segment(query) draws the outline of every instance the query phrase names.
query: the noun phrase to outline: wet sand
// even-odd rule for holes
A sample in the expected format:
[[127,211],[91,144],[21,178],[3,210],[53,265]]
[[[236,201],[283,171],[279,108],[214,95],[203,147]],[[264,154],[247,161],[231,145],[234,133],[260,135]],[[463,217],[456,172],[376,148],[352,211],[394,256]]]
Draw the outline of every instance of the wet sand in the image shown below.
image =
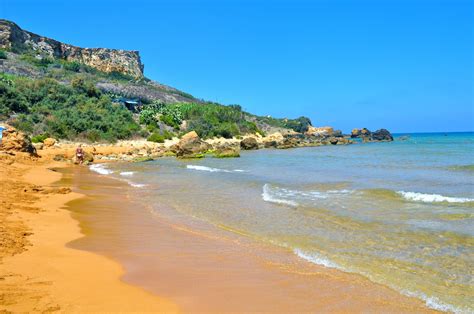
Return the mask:
[[303,261],[290,252],[280,248],[255,242],[250,239],[183,217],[175,217],[171,208],[163,208],[155,215],[145,206],[131,200],[133,189],[124,182],[98,175],[83,168],[75,168],[73,172],[65,173],[63,181],[87,197],[72,201],[67,205],[73,217],[79,221],[81,230],[86,236],[69,243],[70,247],[98,253],[118,261],[124,268],[123,281],[143,288],[152,293],[173,301],[185,312],[393,312],[433,312],[418,299],[406,297],[387,287],[373,283],[361,276],[323,267]]
[[71,213],[63,208],[68,201],[80,199],[82,195],[70,192],[65,182],[53,183],[61,178],[61,174],[50,169],[54,167],[64,167],[64,164],[52,163],[26,157],[22,161],[8,155],[2,155],[0,162],[0,171],[2,182],[0,220],[1,224],[0,267],[0,313],[59,312],[69,313],[76,312],[124,312],[129,311],[148,312],[177,312],[178,308],[174,303],[119,280],[124,271],[121,265],[103,256],[66,247],[67,243],[82,236],[77,221],[71,218]]

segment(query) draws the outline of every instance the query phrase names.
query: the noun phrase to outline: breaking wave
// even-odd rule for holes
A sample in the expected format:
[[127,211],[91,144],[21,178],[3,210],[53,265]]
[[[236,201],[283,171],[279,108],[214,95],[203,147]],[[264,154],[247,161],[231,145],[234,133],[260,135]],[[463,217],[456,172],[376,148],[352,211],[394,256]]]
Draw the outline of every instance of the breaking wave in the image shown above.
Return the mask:
[[187,169],[202,171],[215,172],[224,172],[228,173],[237,172],[243,172],[245,171],[240,169],[230,170],[223,169],[208,167],[204,166],[192,165],[186,165]]
[[102,175],[108,175],[113,173],[113,171],[109,169],[103,164],[94,164],[89,167],[90,171],[91,170]]
[[133,176],[134,172],[130,171],[125,171],[127,172],[120,172],[121,177],[122,176],[124,176],[128,177]]
[[399,191],[396,193],[400,195],[405,199],[411,201],[415,201],[429,203],[447,202],[450,203],[461,203],[474,202],[474,199],[470,198],[451,197],[435,194],[427,194],[415,192],[411,192]]
[[270,186],[271,185],[265,184],[263,187],[262,197],[264,201],[269,202],[286,205],[294,207],[298,207],[298,203],[294,201],[281,198],[278,198],[272,190]]
[[327,199],[331,197],[345,195],[350,194],[354,191],[350,190],[340,190],[318,191],[304,191],[287,189],[287,188],[276,187],[266,183],[263,187],[262,197],[264,201],[287,205],[294,207],[299,206],[299,202],[310,203],[319,201]]

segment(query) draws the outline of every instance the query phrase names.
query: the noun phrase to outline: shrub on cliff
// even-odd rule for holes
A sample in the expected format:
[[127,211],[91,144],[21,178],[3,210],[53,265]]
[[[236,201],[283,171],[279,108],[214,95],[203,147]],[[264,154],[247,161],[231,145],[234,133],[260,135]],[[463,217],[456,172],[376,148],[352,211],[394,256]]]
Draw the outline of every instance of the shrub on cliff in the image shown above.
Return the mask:
[[7,59],[7,55],[6,51],[0,49],[0,59]]
[[131,112],[122,106],[111,102],[110,98],[104,95],[91,84],[79,77],[72,86],[61,84],[51,79],[44,79],[34,80],[22,78],[15,78],[13,84],[9,85],[0,80],[0,115],[6,118],[15,114],[13,123],[18,129],[34,135],[47,133],[56,138],[74,139],[81,138],[96,141],[100,140],[111,141],[127,138],[139,132],[140,128],[134,121]]

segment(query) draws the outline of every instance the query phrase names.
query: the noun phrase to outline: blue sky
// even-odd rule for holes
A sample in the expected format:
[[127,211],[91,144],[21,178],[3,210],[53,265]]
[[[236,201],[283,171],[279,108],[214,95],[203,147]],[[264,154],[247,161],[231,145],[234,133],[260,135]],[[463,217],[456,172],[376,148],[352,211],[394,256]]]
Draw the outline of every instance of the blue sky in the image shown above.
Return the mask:
[[266,1],[262,0],[165,1],[45,1],[0,0],[0,17],[12,20],[27,30],[79,46],[140,50],[146,76],[190,93],[197,97],[229,104],[239,104],[252,113],[282,117],[310,116],[314,125],[330,125],[347,132],[354,127],[385,128],[396,132],[451,131],[474,130],[473,1],[401,0]]

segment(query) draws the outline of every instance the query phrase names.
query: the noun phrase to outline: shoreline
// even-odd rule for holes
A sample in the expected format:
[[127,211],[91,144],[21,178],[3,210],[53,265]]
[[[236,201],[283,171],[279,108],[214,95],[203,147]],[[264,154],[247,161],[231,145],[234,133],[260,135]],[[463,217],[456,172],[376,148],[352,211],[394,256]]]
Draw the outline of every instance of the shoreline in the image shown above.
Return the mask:
[[[132,201],[120,198],[114,201],[114,210],[108,210],[103,206],[119,195],[126,194],[124,190],[133,191],[133,187],[119,179],[88,172],[80,176],[91,178],[76,184],[88,187],[84,194],[91,193],[88,199],[69,203],[70,209],[81,223],[81,227],[87,230],[86,236],[71,243],[72,247],[93,251],[111,258],[124,265],[125,273],[122,280],[145,289],[157,295],[164,295],[176,303],[185,311],[227,311],[232,310],[245,312],[250,310],[265,311],[310,311],[316,309],[324,311],[366,311],[437,312],[427,307],[420,299],[405,296],[394,290],[356,274],[351,274],[310,263],[283,249],[255,242],[251,239],[233,234],[229,235],[225,230],[214,230],[195,228],[169,221],[164,217],[151,217],[150,212]],[[114,185],[109,191],[103,192],[107,185]],[[103,203],[100,207],[92,208],[98,203],[97,198]],[[145,243],[155,243],[157,247],[142,243],[142,238]],[[147,230],[138,231],[135,224]],[[194,289],[197,280],[200,289]],[[294,300],[288,303],[290,293]],[[216,298],[215,290],[219,292],[220,297]],[[215,252],[225,252],[218,257]]]
[[[60,173],[50,169],[68,167],[61,163],[33,160],[19,154],[12,160],[6,156],[0,164],[2,173],[8,183],[4,183],[6,188],[2,192],[2,221],[6,226],[1,232],[8,234],[13,246],[9,251],[8,243],[2,243],[3,252],[0,267],[1,286],[0,310],[8,312],[56,312],[139,311],[178,312],[177,306],[165,299],[151,294],[140,288],[126,284],[120,278],[124,272],[120,264],[103,256],[89,252],[69,248],[66,244],[83,236],[79,228],[79,222],[72,218],[71,213],[64,207],[67,203],[83,196],[62,186]],[[15,247],[15,242],[22,242],[23,247]],[[9,228],[8,222],[15,222],[14,228]],[[23,194],[20,200],[15,196]]]

